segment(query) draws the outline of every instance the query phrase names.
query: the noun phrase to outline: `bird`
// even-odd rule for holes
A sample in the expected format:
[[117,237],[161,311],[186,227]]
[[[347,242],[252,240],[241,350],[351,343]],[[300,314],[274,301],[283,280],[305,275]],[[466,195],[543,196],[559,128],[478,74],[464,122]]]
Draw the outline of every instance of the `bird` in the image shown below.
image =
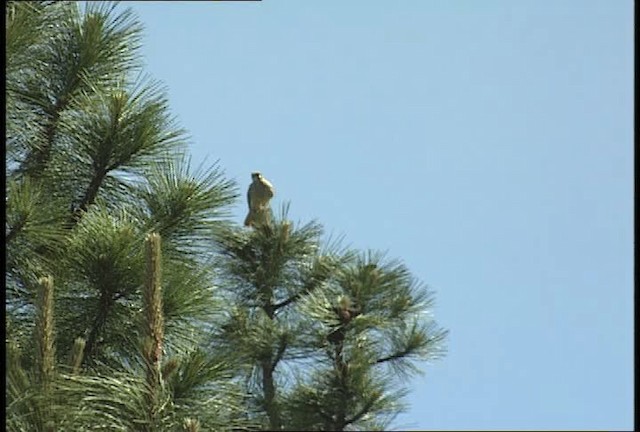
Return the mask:
[[249,212],[244,222],[244,226],[250,226],[254,227],[260,224],[268,223],[269,219],[269,201],[274,195],[275,191],[273,185],[267,180],[263,176],[260,172],[253,172],[251,175],[252,180],[247,193]]

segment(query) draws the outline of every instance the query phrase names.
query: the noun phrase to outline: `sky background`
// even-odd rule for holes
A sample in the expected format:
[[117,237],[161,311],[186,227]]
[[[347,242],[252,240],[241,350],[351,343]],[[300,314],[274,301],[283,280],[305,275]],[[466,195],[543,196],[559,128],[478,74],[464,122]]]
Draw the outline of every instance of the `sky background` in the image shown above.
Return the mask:
[[[632,430],[633,417],[633,2],[622,0],[406,0],[395,2],[383,0],[267,0],[259,2],[127,2],[146,27],[143,52],[148,72],[166,84],[173,112],[191,135],[194,162],[220,160],[221,168],[245,190],[253,170],[260,170],[276,187],[275,209],[290,201],[290,219],[302,222],[317,218],[331,234],[345,236],[346,243],[356,248],[386,251],[389,258],[399,258],[436,293],[435,318],[450,331],[447,357],[421,366],[426,374],[411,381],[410,409],[395,420],[396,429]],[[234,217],[240,224],[245,216],[245,200],[239,200]]]

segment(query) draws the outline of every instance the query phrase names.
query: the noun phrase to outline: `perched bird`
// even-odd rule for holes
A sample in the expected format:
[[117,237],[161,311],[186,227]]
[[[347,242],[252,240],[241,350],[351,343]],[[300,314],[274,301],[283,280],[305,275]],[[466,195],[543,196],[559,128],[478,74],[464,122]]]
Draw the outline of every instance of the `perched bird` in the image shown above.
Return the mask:
[[244,222],[244,226],[255,226],[259,224],[263,224],[268,223],[269,217],[269,201],[274,195],[274,189],[271,183],[264,178],[260,172],[254,172],[251,174],[252,182],[249,187],[247,195],[249,210],[249,212]]

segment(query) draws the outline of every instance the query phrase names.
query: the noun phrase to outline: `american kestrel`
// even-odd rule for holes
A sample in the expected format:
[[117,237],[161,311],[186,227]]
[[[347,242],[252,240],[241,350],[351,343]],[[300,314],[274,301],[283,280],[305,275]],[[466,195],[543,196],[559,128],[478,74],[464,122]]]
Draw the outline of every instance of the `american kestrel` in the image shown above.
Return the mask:
[[249,212],[244,222],[244,226],[255,226],[259,224],[263,224],[268,223],[269,217],[269,201],[274,195],[274,189],[272,184],[262,176],[261,172],[253,172],[251,175],[253,181],[249,187],[247,195],[249,210]]

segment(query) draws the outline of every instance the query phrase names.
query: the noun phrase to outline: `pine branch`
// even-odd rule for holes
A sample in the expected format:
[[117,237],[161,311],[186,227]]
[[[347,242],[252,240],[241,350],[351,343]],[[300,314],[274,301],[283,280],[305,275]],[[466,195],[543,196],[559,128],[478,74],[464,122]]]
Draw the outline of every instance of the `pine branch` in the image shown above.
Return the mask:
[[283,335],[280,340],[277,352],[276,353],[275,358],[272,363],[271,370],[271,372],[274,372],[277,365],[282,359],[288,345],[286,337]]
[[83,361],[87,363],[91,362],[96,349],[99,336],[106,322],[112,306],[113,304],[113,299],[112,294],[105,289],[103,289],[100,296],[98,309],[91,328],[88,333],[83,356]]
[[100,188],[107,174],[106,169],[97,169],[94,174],[77,208],[73,209],[70,221],[71,225],[77,223],[80,219],[82,215],[95,200],[98,194]]
[[24,227],[26,224],[26,219],[21,219],[21,220],[14,224],[10,229],[6,236],[5,244],[6,243],[7,244],[11,242]]
[[285,307],[301,298],[303,294],[304,293],[297,293],[283,301],[279,303],[277,303],[273,306],[274,310],[278,310]]
[[376,360],[375,361],[374,363],[378,364],[387,362],[402,358],[410,354],[413,350],[414,349],[408,348],[407,349],[399,351],[389,356],[384,357]]
[[[275,359],[272,360],[272,353],[269,353],[268,357],[261,362],[262,376],[262,387],[264,398],[264,407],[269,419],[270,426],[270,430],[280,430],[282,425],[279,408],[276,402],[276,391],[274,375],[275,367],[280,360],[278,357],[284,355],[285,344],[281,344]],[[257,290],[263,294],[263,301],[262,308],[270,320],[273,321],[275,316],[275,311],[271,299],[272,289],[268,287],[263,287]]]
[[276,403],[276,391],[272,366],[271,358],[270,358],[262,362],[262,388],[264,395],[264,404],[265,410],[269,419],[270,426],[270,430],[275,430],[273,431],[281,430],[282,426],[279,409]]
[[147,336],[152,341],[152,350],[148,354],[148,359],[150,363],[156,365],[161,362],[162,354],[162,346],[164,334],[164,320],[162,311],[161,270],[161,244],[160,235],[153,233],[146,236],[147,266],[147,272],[144,295],[145,325]]
[[[321,255],[316,258],[314,267],[308,280],[306,280],[303,289],[281,302],[274,305],[274,309],[278,310],[287,306],[297,301],[304,296],[312,292],[331,276],[331,273],[337,263],[332,260],[326,255]],[[285,228],[288,236],[289,224],[285,224]]]
[[53,278],[50,276],[38,279],[39,288],[37,302],[37,314],[35,327],[37,352],[36,360],[38,376],[40,380],[41,390],[43,397],[40,407],[42,414],[43,429],[48,432],[55,430],[55,416],[51,406],[51,384],[53,380],[55,355],[54,350],[53,309]]
[[145,320],[144,325],[145,333],[145,342],[143,348],[143,354],[145,359],[148,396],[147,401],[147,413],[150,423],[149,431],[155,430],[155,426],[159,421],[160,411],[159,400],[164,385],[161,370],[164,333],[164,319],[162,311],[161,268],[161,237],[156,233],[151,233],[146,236],[147,271],[143,297]]
[[371,397],[367,402],[362,408],[362,409],[357,412],[354,416],[349,419],[348,418],[345,422],[345,426],[352,424],[358,421],[371,410],[374,405],[378,399],[375,397]]
[[44,136],[45,140],[42,146],[33,148],[19,167],[18,172],[24,173],[28,176],[34,179],[41,178],[51,158],[51,154],[54,144],[54,140],[60,117],[62,111],[66,108],[67,102],[67,98],[59,98],[57,102],[49,108],[49,119],[44,130]]
[[53,322],[53,278],[49,276],[38,279],[39,287],[37,305],[36,332],[36,336],[38,370],[41,381],[46,392],[53,376],[54,362],[54,345]]

